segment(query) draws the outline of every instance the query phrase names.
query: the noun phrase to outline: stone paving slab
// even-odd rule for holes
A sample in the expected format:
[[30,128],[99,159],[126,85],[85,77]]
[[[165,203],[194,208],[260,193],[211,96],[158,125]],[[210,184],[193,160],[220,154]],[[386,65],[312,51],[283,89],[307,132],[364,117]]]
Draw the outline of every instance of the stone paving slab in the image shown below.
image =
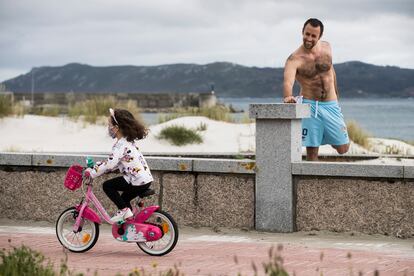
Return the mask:
[[380,276],[403,275],[414,276],[414,239],[408,239],[404,240],[381,236],[338,234],[314,232],[286,234],[280,234],[256,232],[246,232],[228,229],[221,229],[218,233],[208,229],[180,228],[180,239],[175,249],[168,255],[161,257],[152,257],[139,250],[135,244],[128,244],[115,241],[110,234],[109,227],[105,224],[101,229],[101,234],[97,243],[90,251],[83,253],[73,253],[64,251],[55,236],[53,225],[37,225],[22,223],[12,225],[0,219],[0,248],[16,247],[23,243],[31,248],[41,252],[57,264],[67,256],[69,267],[77,272],[82,272],[93,276],[96,270],[99,275],[127,275],[137,269],[143,268],[148,272],[165,271],[175,265],[186,275],[236,275],[240,273],[244,275],[254,275],[252,261],[256,264],[260,275],[264,275],[262,267],[262,263],[267,261],[269,249],[280,244],[284,247],[280,252],[289,275],[304,276],[312,275],[325,276],[373,275],[377,269]]

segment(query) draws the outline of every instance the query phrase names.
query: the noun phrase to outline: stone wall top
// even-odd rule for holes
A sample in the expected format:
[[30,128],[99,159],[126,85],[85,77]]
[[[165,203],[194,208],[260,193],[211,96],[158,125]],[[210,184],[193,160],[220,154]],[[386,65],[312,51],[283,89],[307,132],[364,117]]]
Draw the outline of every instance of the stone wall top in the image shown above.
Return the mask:
[[[147,156],[146,159],[151,169],[155,171],[206,172],[248,174],[254,174],[255,166],[255,161],[248,159],[235,160],[229,159],[189,158],[159,157],[155,157]],[[51,167],[68,167],[75,163],[84,165],[87,156],[91,157],[95,162],[106,159],[108,155],[94,155],[72,154],[55,154],[25,153],[0,153],[0,166],[28,166]]]
[[[354,162],[310,162],[302,161],[292,163],[292,175],[299,175],[322,176],[349,177],[384,178],[414,179],[414,165],[359,164]],[[229,159],[195,158],[155,157],[147,156],[146,158],[151,170],[158,171],[204,172],[239,174],[255,174],[255,171],[261,169],[256,167],[256,161],[249,159],[243,159],[239,160]],[[106,159],[107,155],[58,154],[20,153],[0,153],[0,166],[11,166],[68,167],[74,163],[84,164],[86,156],[90,156],[96,161]]]
[[399,165],[373,164],[361,164],[350,162],[294,162],[292,165],[292,175],[299,175],[322,176],[339,176],[356,177],[381,178],[414,179],[414,165],[407,165],[403,164]]
[[250,104],[249,109],[249,115],[251,118],[262,119],[298,119],[310,117],[310,106],[307,104],[287,104],[279,103],[277,104]]

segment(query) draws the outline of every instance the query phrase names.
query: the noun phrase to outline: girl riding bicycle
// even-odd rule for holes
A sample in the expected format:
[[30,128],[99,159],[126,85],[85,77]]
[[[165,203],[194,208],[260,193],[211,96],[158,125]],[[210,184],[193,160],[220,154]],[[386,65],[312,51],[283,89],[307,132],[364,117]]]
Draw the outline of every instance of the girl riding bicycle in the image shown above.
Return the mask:
[[[112,222],[116,222],[121,221],[133,216],[131,209],[130,201],[149,188],[153,180],[149,167],[142,154],[139,150],[135,142],[146,137],[148,132],[144,125],[137,121],[129,111],[121,109],[109,109],[110,115],[108,118],[108,134],[116,141],[112,148],[112,152],[106,161],[101,162],[97,162],[93,168],[88,168],[85,172],[85,177],[93,179],[105,173],[118,169],[124,175],[108,180],[103,183],[103,189],[106,194],[115,204],[119,210],[111,219]],[[119,191],[123,192],[121,195]]]

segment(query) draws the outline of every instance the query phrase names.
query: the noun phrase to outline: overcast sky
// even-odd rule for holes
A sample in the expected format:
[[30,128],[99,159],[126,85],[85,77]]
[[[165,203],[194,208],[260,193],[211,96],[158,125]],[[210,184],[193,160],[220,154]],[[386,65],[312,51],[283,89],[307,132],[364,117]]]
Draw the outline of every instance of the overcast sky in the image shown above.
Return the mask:
[[310,17],[320,18],[326,27],[322,39],[331,42],[334,63],[356,60],[381,65],[393,65],[406,68],[414,68],[414,0],[408,0],[303,0],[297,1],[277,0],[70,0],[0,0],[0,82],[27,72],[33,67],[44,66],[60,66],[74,61],[97,66],[116,65],[155,65],[177,63],[192,63],[203,64],[219,61],[227,61],[249,66],[268,67],[282,67],[288,55],[301,44],[301,32],[304,21]]

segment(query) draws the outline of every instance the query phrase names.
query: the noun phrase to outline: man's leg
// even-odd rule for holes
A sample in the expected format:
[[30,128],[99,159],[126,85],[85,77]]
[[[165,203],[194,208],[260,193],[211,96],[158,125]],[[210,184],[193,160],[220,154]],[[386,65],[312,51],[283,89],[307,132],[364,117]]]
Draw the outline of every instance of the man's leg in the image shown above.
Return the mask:
[[318,153],[319,147],[306,147],[306,154],[307,152],[306,160],[309,161],[317,161],[318,159]]
[[327,105],[323,111],[324,113],[324,121],[325,125],[324,138],[322,142],[324,144],[330,144],[340,154],[344,154],[348,152],[350,143],[349,144],[349,139],[346,125],[343,116],[339,107],[336,103],[331,105]]
[[348,143],[349,144],[337,145],[332,145],[332,147],[336,149],[339,154],[345,154],[347,151],[348,153],[349,147],[350,144]]
[[311,103],[311,117],[302,119],[302,145],[306,147],[306,161],[317,161],[318,157],[319,145],[320,147],[323,137],[323,132],[324,128],[323,123],[320,117],[321,116],[315,117],[316,108],[314,102],[315,101],[311,101],[304,99],[304,103]]

